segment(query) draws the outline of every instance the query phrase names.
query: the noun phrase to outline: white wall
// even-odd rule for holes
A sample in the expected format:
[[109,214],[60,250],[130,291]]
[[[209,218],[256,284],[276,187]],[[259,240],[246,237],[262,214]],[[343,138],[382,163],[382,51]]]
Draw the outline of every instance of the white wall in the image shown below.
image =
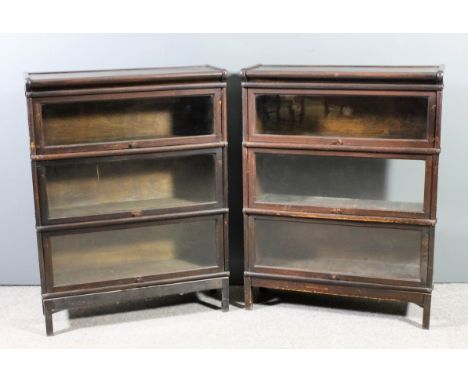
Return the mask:
[[[468,105],[466,101],[468,94],[468,35],[218,35],[0,35],[0,49],[2,56],[0,63],[0,124],[2,131],[0,170],[1,175],[0,266],[0,284],[34,284],[39,282],[28,144],[28,134],[23,79],[23,71],[53,71],[202,64],[207,63],[226,68],[235,75],[242,67],[260,63],[283,64],[410,65],[446,64],[445,89],[443,105],[442,148],[440,163],[438,223],[436,241],[435,281],[468,281],[468,229],[466,225],[468,188],[466,141],[468,137]],[[234,144],[240,144],[239,115],[231,115],[230,119]],[[233,85],[229,95],[235,99],[231,113],[240,113],[238,98],[238,85]],[[238,178],[239,167],[235,164],[234,190],[239,191]],[[241,253],[238,246],[232,255],[239,268]],[[239,84],[235,77],[230,83]]]

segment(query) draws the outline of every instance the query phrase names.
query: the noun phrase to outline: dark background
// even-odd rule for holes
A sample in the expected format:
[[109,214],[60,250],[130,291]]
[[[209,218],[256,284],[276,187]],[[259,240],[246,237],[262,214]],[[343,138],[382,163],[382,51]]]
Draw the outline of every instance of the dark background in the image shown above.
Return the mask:
[[229,75],[227,79],[228,139],[228,176],[229,188],[228,192],[229,210],[229,242],[231,283],[236,284],[242,284],[243,280],[243,225],[242,206],[243,202],[242,197],[242,109],[241,80],[239,75]]

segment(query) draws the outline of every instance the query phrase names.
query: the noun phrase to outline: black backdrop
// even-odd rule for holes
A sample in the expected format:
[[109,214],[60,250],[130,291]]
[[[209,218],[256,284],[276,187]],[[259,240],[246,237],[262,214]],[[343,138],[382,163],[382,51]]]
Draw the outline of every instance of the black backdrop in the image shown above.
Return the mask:
[[229,213],[229,251],[231,279],[231,284],[242,284],[243,280],[243,235],[242,198],[242,109],[241,80],[239,75],[229,75],[227,79],[228,141],[228,177],[229,187],[228,191]]

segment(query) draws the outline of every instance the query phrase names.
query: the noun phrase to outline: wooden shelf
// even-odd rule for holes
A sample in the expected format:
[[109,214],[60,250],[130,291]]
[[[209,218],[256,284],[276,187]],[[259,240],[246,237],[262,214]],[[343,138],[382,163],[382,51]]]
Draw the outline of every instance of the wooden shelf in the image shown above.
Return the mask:
[[49,218],[56,219],[75,217],[103,215],[122,212],[143,211],[194,206],[204,204],[208,202],[201,200],[193,200],[178,198],[165,198],[161,199],[135,200],[109,203],[105,203],[80,205],[69,205],[65,207],[56,208],[51,208],[49,212]]
[[343,198],[337,198],[317,196],[290,195],[270,193],[261,194],[256,200],[259,203],[284,204],[289,205],[322,207],[371,210],[396,211],[419,213],[417,212],[423,212],[423,204],[415,202],[397,202],[382,200],[374,200]]
[[135,259],[131,262],[126,263],[123,259],[112,266],[104,266],[96,262],[95,264],[89,264],[89,267],[83,267],[79,264],[75,267],[72,266],[74,258],[70,257],[62,260],[69,262],[68,268],[57,270],[54,274],[54,282],[57,287],[70,285],[70,281],[73,280],[73,285],[77,286],[81,284],[86,284],[92,282],[97,282],[136,278],[137,277],[144,277],[190,271],[207,268],[206,265],[187,260],[174,258],[169,260],[154,261],[150,262]]
[[[402,262],[398,259],[389,258],[384,261],[376,261],[369,258],[363,252],[362,259],[335,256],[331,258],[326,256],[314,258],[300,259],[289,259],[286,261],[283,259],[269,259],[265,266],[283,269],[300,270],[300,271],[311,270],[315,273],[332,274],[361,277],[374,277],[382,279],[412,281],[419,282],[419,265]],[[261,262],[258,263],[261,267]]]

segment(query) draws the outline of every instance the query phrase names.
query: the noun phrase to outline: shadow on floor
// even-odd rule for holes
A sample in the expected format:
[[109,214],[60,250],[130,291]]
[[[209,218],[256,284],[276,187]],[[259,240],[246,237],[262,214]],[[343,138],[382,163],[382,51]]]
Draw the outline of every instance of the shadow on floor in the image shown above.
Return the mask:
[[272,306],[284,303],[292,304],[298,307],[317,307],[337,310],[341,312],[350,311],[357,313],[366,313],[387,315],[392,317],[418,328],[422,328],[420,321],[408,316],[408,303],[386,300],[378,300],[340,296],[320,294],[305,293],[290,291],[273,290],[261,288],[253,288],[254,306]]
[[[69,311],[69,327],[56,331],[56,334],[62,333],[81,328],[161,318],[168,316],[189,315],[200,311],[197,305],[214,310],[221,310],[221,294],[219,290],[187,294],[168,296],[147,300],[142,300],[116,304],[109,304],[78,309]],[[284,303],[293,304],[298,307],[318,307],[348,311],[384,314],[395,316],[408,323],[418,326],[420,325],[407,317],[408,304],[398,302],[370,300],[353,298],[271,290],[260,288],[262,289],[254,289],[254,307],[268,307]],[[230,292],[230,306],[243,309],[243,286],[232,286]],[[163,311],[158,309],[163,307],[175,308]],[[81,318],[90,318],[85,320]]]
[[[198,303],[214,310],[220,310],[221,308],[215,305],[215,301],[211,303],[199,298],[197,293],[190,293],[182,295],[174,295],[145,300],[146,299],[121,303],[110,303],[103,305],[89,307],[76,309],[69,311],[69,318],[71,319],[80,318],[118,313],[130,312],[178,305],[198,302]],[[205,292],[205,295],[211,297],[211,299],[219,300],[216,295],[216,292]]]
[[[54,334],[58,334],[67,332],[82,328],[129,322],[134,322],[151,319],[156,319],[169,316],[188,315],[199,312],[199,310],[194,303],[207,308],[221,311],[221,290],[212,290],[214,291],[201,292],[167,296],[151,299],[145,299],[127,302],[117,303],[110,303],[68,310],[69,325],[67,328],[54,330]],[[157,308],[169,308],[173,307],[182,309],[162,310]],[[120,314],[122,313],[131,313],[129,314]]]
[[282,303],[288,303],[297,305],[321,307],[345,310],[350,310],[371,313],[378,313],[395,315],[400,316],[406,316],[408,311],[408,304],[395,301],[383,301],[367,299],[327,295],[313,294],[297,292],[291,292],[263,289],[263,288],[254,292],[254,304],[271,305],[276,305]]

